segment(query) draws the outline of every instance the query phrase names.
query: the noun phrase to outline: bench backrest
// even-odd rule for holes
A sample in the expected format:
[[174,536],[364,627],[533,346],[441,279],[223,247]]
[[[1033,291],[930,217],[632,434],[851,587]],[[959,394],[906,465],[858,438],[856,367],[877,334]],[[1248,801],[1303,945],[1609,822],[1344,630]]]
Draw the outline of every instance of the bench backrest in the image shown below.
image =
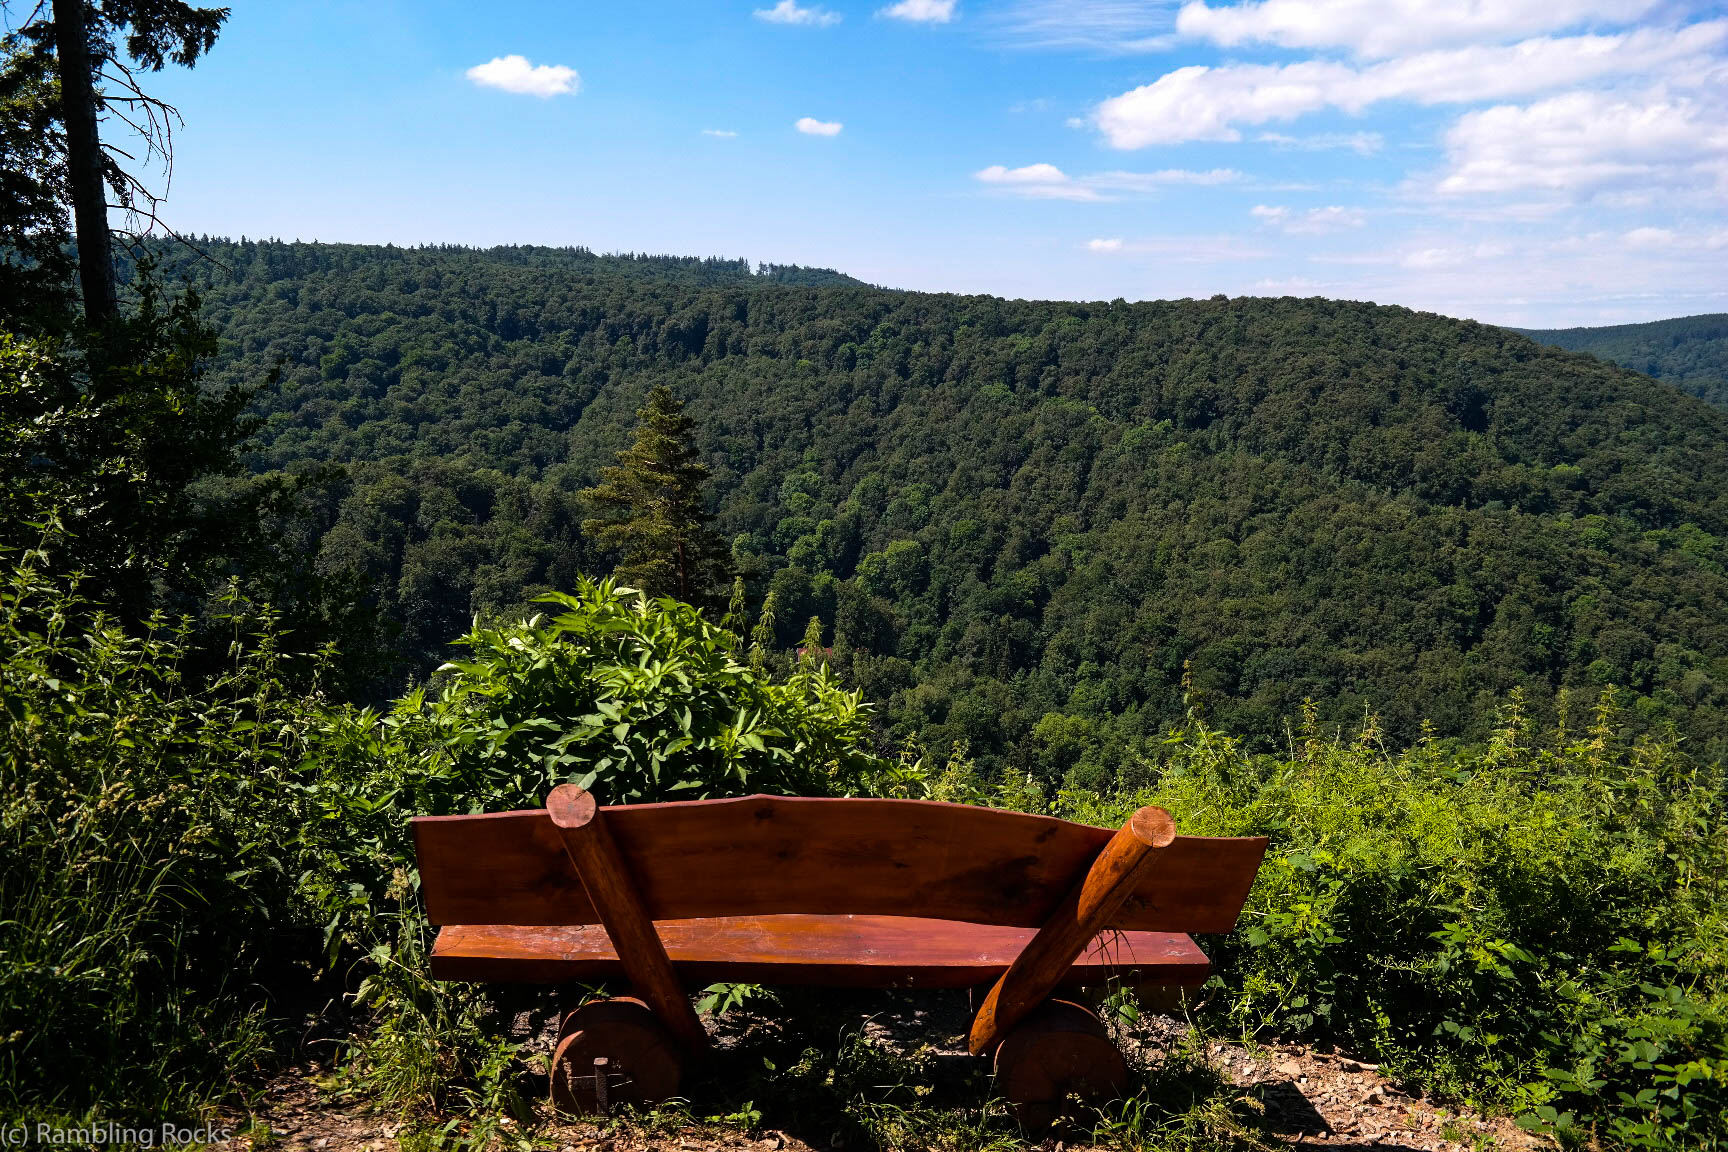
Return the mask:
[[[759,797],[606,807],[605,820],[652,920],[801,913],[911,916],[1020,927],[1042,926],[1114,832],[1044,816],[932,801]],[[598,923],[598,918],[546,809],[480,815],[417,818],[413,822],[424,898],[433,924],[568,925]],[[1111,929],[1211,933],[1232,931],[1265,851],[1266,838],[1179,837],[1159,854],[1158,866],[1110,920]]]

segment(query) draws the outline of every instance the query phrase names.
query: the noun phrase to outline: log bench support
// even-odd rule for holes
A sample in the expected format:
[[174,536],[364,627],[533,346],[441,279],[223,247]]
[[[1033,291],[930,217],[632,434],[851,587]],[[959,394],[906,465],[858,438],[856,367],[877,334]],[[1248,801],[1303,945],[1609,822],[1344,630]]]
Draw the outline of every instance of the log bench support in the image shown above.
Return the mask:
[[710,1041],[675,971],[632,878],[608,830],[602,812],[591,793],[567,783],[554,789],[546,804],[553,823],[635,991],[687,1052],[698,1055],[707,1051]]
[[968,1047],[975,1056],[993,1052],[1015,1025],[1048,999],[1070,967],[1157,864],[1157,851],[1175,841],[1173,818],[1162,808],[1146,807],[1136,811],[1098,855],[1082,879],[990,990],[972,1023]]

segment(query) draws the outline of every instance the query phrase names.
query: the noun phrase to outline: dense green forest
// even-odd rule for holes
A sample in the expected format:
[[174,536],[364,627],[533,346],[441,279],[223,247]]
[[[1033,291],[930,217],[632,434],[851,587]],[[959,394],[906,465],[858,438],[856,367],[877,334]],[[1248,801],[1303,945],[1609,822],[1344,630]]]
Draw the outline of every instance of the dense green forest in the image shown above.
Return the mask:
[[1573,351],[1590,353],[1671,384],[1714,405],[1728,408],[1728,314],[1710,314],[1636,324],[1547,330],[1518,330],[1540,342]]
[[579,492],[625,443],[636,410],[654,384],[670,384],[696,420],[718,521],[756,603],[774,593],[780,644],[793,646],[815,615],[842,671],[883,707],[889,732],[941,749],[963,740],[982,761],[1097,785],[1180,715],[1183,666],[1226,727],[1272,746],[1306,697],[1329,723],[1357,722],[1370,709],[1393,739],[1482,735],[1496,695],[1520,686],[1541,716],[1612,684],[1626,692],[1633,723],[1674,722],[1710,757],[1728,740],[1728,575],[1728,415],[1594,358],[1548,349],[1500,329],[1387,307],[1293,298],[1075,304],[889,292],[814,273],[733,262],[597,256],[581,250],[363,247],[204,240],[208,260],[178,250],[164,271],[193,279],[222,338],[218,383],[278,379],[258,393],[257,470],[344,469],[304,488],[303,550],[327,584],[362,587],[385,654],[374,694],[430,671],[473,616],[498,613],[611,564],[582,536]]

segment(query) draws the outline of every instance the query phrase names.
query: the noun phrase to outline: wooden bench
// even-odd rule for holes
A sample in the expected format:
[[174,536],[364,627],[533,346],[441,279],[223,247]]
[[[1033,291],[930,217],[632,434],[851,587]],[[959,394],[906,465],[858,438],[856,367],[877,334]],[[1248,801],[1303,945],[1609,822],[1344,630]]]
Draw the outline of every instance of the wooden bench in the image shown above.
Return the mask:
[[564,1018],[552,1068],[553,1103],[569,1111],[604,1111],[609,1102],[649,1103],[676,1093],[684,1065],[709,1045],[686,988],[716,981],[851,987],[988,988],[971,1026],[969,1050],[994,1057],[998,1090],[1035,1122],[1073,1093],[1102,1095],[1122,1088],[1127,1068],[1094,1015],[1051,994],[1109,981],[1193,987],[1207,978],[1211,964],[1187,934],[1231,932],[1265,851],[1265,838],[1181,838],[1163,809],[1143,808],[1116,832],[1048,817],[941,802],[768,796],[602,807],[579,787],[555,788],[545,809],[413,820],[422,887],[431,921],[440,928],[430,965],[435,979],[576,984],[628,980],[634,997],[586,1004]]

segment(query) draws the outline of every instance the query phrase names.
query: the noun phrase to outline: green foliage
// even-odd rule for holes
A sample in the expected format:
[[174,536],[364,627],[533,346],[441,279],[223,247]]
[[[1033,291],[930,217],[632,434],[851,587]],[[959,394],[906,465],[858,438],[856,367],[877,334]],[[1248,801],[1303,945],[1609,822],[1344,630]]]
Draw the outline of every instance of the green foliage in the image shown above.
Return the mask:
[[[388,638],[353,567],[318,561],[316,545],[330,525],[319,521],[317,505],[341,479],[328,471],[309,467],[296,476],[244,476],[240,457],[257,421],[245,414],[250,390],[237,384],[210,386],[205,373],[216,337],[200,319],[200,300],[190,290],[165,301],[148,269],[142,269],[127,310],[99,336],[24,337],[0,330],[0,548],[46,548],[51,571],[80,573],[80,594],[135,632],[157,611],[194,621],[186,642],[200,654],[185,670],[195,679],[219,665],[227,642],[216,601],[232,583],[248,601],[271,604],[278,614],[284,650],[308,654],[340,635],[345,646],[339,668],[326,668],[339,689],[362,690],[377,680]],[[283,667],[288,675],[311,665],[298,660]]]
[[1311,713],[1285,756],[1253,755],[1197,718],[1169,736],[1145,787],[1112,799],[1065,792],[1059,806],[1070,816],[1108,825],[1144,802],[1169,807],[1185,834],[1269,835],[1273,842],[1237,934],[1207,945],[1220,966],[1207,1009],[1218,1022],[1245,1032],[1335,1038],[1428,1090],[1515,1112],[1527,1126],[1626,1147],[1692,1149],[1728,1141],[1728,823],[1720,774],[1700,772],[1670,741],[1619,741],[1608,701],[1585,732],[1560,731],[1541,742],[1514,696],[1486,748],[1462,751],[1434,742],[1389,755],[1371,722],[1353,739],[1323,737]]
[[747,983],[714,983],[702,989],[696,1004],[696,1011],[718,1018],[736,1009],[750,1004],[766,1002],[771,1005],[775,999],[772,993],[760,985]]
[[639,415],[634,444],[618,454],[617,464],[601,469],[601,483],[578,494],[581,499],[604,514],[583,522],[583,531],[622,555],[615,573],[620,580],[652,593],[699,604],[711,601],[728,579],[725,544],[709,526],[712,516],[703,505],[703,488],[709,476],[693,445],[694,425],[670,390],[663,386],[653,389]]
[[57,566],[86,573],[89,594],[132,622],[141,619],[167,594],[203,593],[214,574],[213,566],[234,543],[221,538],[245,531],[246,512],[199,502],[192,486],[201,478],[238,471],[239,447],[253,425],[242,416],[249,397],[238,385],[209,391],[202,384],[203,363],[215,349],[214,333],[198,320],[199,300],[190,292],[163,306],[150,280],[144,280],[137,308],[94,346],[25,339],[0,332],[0,546],[25,547],[39,540],[43,521],[57,516],[67,530],[54,538]]
[[60,191],[64,184],[64,160],[51,60],[31,50],[21,37],[13,32],[0,39],[0,326],[38,331],[60,329],[73,310],[69,219]]
[[870,752],[866,704],[825,667],[801,668],[780,683],[735,659],[739,639],[690,606],[670,599],[650,600],[633,589],[582,579],[573,593],[551,593],[539,599],[554,611],[514,625],[478,627],[461,640],[472,656],[445,666],[450,678],[438,700],[427,706],[416,693],[395,711],[396,723],[426,726],[425,743],[448,749],[449,765],[420,783],[422,803],[440,810],[462,810],[462,805],[539,804],[552,786],[569,780],[591,790],[606,804],[760,793],[823,795],[865,793],[896,765]]
[[[777,596],[772,651],[793,649],[809,617],[820,616],[838,670],[875,702],[890,734],[940,749],[964,739],[987,770],[1033,770],[1052,789],[1072,770],[1033,729],[1052,714],[1081,721],[1083,778],[1103,784],[1181,718],[1180,668],[1189,661],[1224,727],[1269,750],[1305,697],[1334,725],[1374,705],[1394,743],[1413,742],[1427,718],[1441,735],[1485,739],[1493,699],[1522,686],[1532,711],[1552,723],[1559,694],[1614,682],[1636,695],[1622,723],[1649,731],[1672,719],[1707,760],[1728,746],[1728,580],[1720,541],[1728,538],[1728,418],[1610,365],[1535,345],[1507,331],[1373,305],[1287,299],[1074,305],[781,284],[731,264],[599,257],[585,251],[420,249],[211,242],[221,269],[168,257],[198,282],[225,337],[222,378],[247,379],[281,358],[282,382],[260,396],[260,470],[329,461],[358,466],[321,548],[348,559],[402,629],[402,656],[421,674],[436,667],[443,620],[517,604],[549,584],[550,557],[599,571],[556,508],[614,461],[650,389],[665,384],[686,401],[700,458],[713,468],[713,509],[755,603]],[[528,499],[469,503],[449,544],[421,525],[411,501],[370,503],[362,490],[437,468],[440,487],[520,485]],[[492,562],[490,542],[529,563]]]
[[343,1090],[385,1102],[418,1119],[443,1115],[471,1116],[481,1120],[482,1132],[468,1132],[470,1143],[483,1147],[501,1119],[528,1122],[533,1108],[517,1088],[517,1047],[498,1035],[485,988],[433,981],[426,970],[432,930],[416,910],[405,909],[398,921],[398,938],[393,942],[380,940],[365,958],[369,971],[353,994],[353,1003],[371,1016],[354,1037]]
[[[821,667],[776,678],[739,661],[740,640],[688,607],[586,581],[538,620],[473,630],[470,656],[384,714],[328,704],[286,688],[272,625],[230,606],[235,642],[230,671],[195,694],[185,690],[183,638],[167,626],[130,638],[47,575],[39,552],[15,562],[0,609],[3,623],[0,858],[0,1082],[18,1114],[189,1115],[267,1058],[282,1021],[354,980],[353,1023],[333,1084],[413,1117],[427,1146],[501,1139],[501,1118],[528,1119],[515,1054],[485,989],[437,984],[424,971],[431,931],[417,905],[407,816],[536,804],[553,781],[588,774],[607,800],[764,790],[892,792],[1007,803],[1109,825],[1147,801],[1171,807],[1185,833],[1270,834],[1274,844],[1239,933],[1206,944],[1221,964],[1203,1018],[1243,1031],[1336,1038],[1431,1091],[1516,1111],[1527,1125],[1626,1148],[1691,1148],[1721,1141],[1728,1065],[1722,781],[1695,768],[1670,742],[1622,739],[1608,704],[1583,729],[1541,738],[1515,696],[1502,708],[1492,740],[1474,751],[1431,740],[1392,755],[1371,721],[1351,739],[1326,734],[1309,709],[1280,757],[1256,753],[1197,718],[1166,737],[1130,792],[1046,791],[1022,772],[989,783],[961,749],[935,777],[868,752],[860,702]],[[985,1148],[1013,1138],[978,1085],[952,1085],[929,1058],[894,1054],[860,1033],[835,1034],[796,996],[770,1014],[782,1024],[755,1056],[762,1068],[719,1092],[719,1116],[745,1126],[816,1117],[876,1147]],[[1175,1054],[1099,1122],[1098,1137],[1127,1148],[1255,1147],[1256,1117],[1196,1059]],[[743,987],[714,987],[711,1011],[749,1009]]]
[[[1513,1110],[1527,1126],[1610,1147],[1687,1148],[1727,1141],[1723,779],[1724,717],[1728,419],[1624,375],[1487,329],[1366,306],[1290,301],[1061,306],[788,285],[723,262],[623,261],[527,249],[489,254],[241,245],[224,251],[238,277],[208,286],[234,344],[214,387],[198,375],[211,346],[190,305],[141,310],[135,342],[90,352],[44,339],[0,343],[0,490],[11,557],[0,646],[0,1104],[62,1115],[192,1112],[265,1060],[283,1022],[352,988],[353,1022],[334,1083],[418,1117],[424,1145],[490,1141],[523,1105],[491,997],[430,982],[406,817],[536,805],[555,782],[583,780],[609,802],[773,791],[931,795],[1117,823],[1135,804],[1164,802],[1187,833],[1267,833],[1275,840],[1241,933],[1207,945],[1221,963],[1204,1018],[1246,1032],[1336,1037],[1433,1091]],[[576,494],[621,445],[646,388],[664,383],[690,397],[699,457],[715,461],[720,523],[749,579],[722,627],[685,605],[575,576],[600,558],[577,533]],[[266,585],[216,539],[248,483],[233,476],[240,374],[280,354],[286,372],[258,402],[269,423],[258,464],[304,471],[274,484],[310,509],[270,576],[290,601],[327,580],[400,625],[399,653],[421,667],[473,617],[464,656],[382,713],[323,701],[320,663],[287,655],[281,617],[207,592],[223,574]],[[929,1108],[936,1061],[894,1054],[859,1032],[814,1037],[789,1027],[718,1109],[740,1126],[803,1113],[880,1147],[986,1147],[1006,1137],[975,1083],[955,1108]],[[1124,1147],[1253,1144],[1248,1118],[1197,1061],[1175,1063],[1099,1127]],[[899,759],[873,748],[866,696],[883,701]],[[1220,726],[1180,716],[1198,688],[1218,702]],[[1568,715],[1584,692],[1606,701],[1582,733]],[[948,755],[932,779],[914,736]],[[499,622],[551,586],[534,619]],[[233,644],[217,668],[206,643],[220,628]],[[197,621],[151,614],[160,603],[186,604]],[[763,603],[745,648],[745,602]]]
[[538,805],[553,782],[579,776],[609,801],[780,790],[832,794],[907,783],[919,769],[869,751],[863,704],[823,668],[776,679],[737,662],[738,640],[689,607],[592,582],[548,601],[557,615],[470,633],[471,658],[447,669],[439,689],[411,693],[387,714],[326,703],[285,667],[276,620],[230,597],[223,621],[233,639],[227,670],[189,679],[188,625],[153,619],[140,636],[127,633],[46,566],[52,547],[17,557],[0,591],[0,923],[0,1099],[16,1115],[186,1116],[230,1091],[239,1075],[268,1059],[279,1029],[325,985],[324,1000],[355,978],[356,1027],[339,1082],[421,1117],[457,1110],[501,1116],[521,1109],[513,1050],[501,1040],[484,990],[433,983],[424,970],[431,934],[416,897],[409,815]]
[[1521,330],[1532,339],[1572,351],[1588,353],[1662,380],[1717,406],[1728,407],[1728,314],[1712,314],[1635,324],[1552,330]]
[[0,1107],[15,1116],[101,1114],[105,1120],[189,1117],[267,1054],[264,989],[292,975],[317,933],[294,894],[302,863],[295,831],[307,822],[302,756],[315,711],[301,696],[285,694],[269,619],[254,624],[229,604],[234,643],[230,667],[192,693],[181,674],[187,655],[182,631],[159,619],[132,636],[43,571],[44,553],[9,554],[0,586],[0,909]]

